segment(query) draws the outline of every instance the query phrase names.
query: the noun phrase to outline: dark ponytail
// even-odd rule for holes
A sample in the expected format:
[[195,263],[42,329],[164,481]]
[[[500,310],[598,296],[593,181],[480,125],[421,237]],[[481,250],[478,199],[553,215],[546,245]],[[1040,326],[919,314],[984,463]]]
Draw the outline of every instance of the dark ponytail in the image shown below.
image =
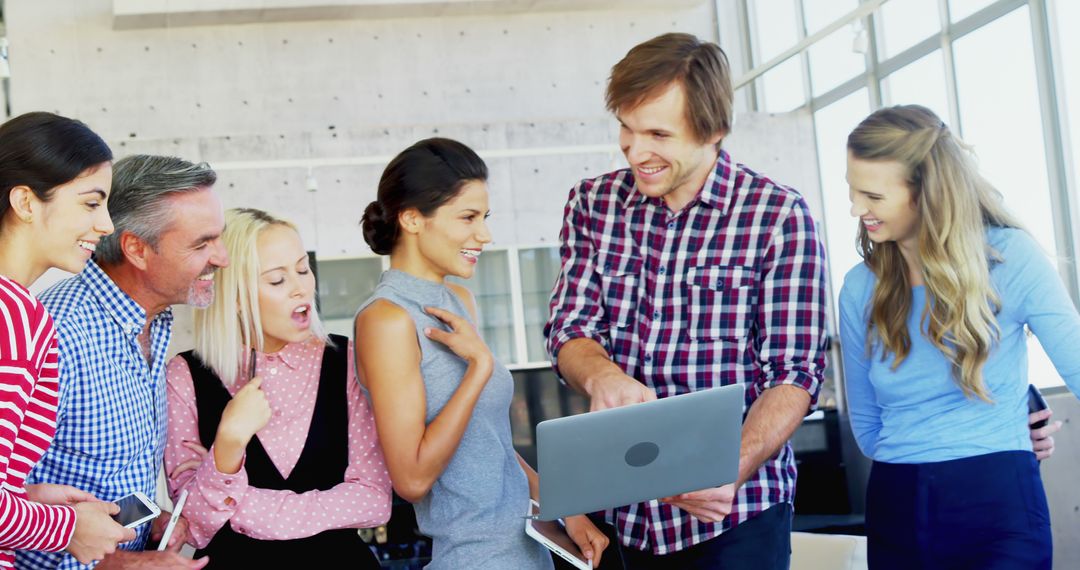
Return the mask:
[[384,209],[379,201],[373,201],[366,207],[361,221],[364,238],[374,252],[381,255],[387,255],[391,251],[397,236],[396,220],[387,220]]
[[400,233],[398,218],[402,211],[414,208],[425,216],[430,216],[441,206],[455,197],[466,183],[472,181],[487,181],[488,168],[476,153],[460,142],[443,138],[421,140],[400,153],[387,166],[380,179],[376,201],[370,203],[365,210],[361,222],[365,241],[376,254],[385,255],[390,253]]

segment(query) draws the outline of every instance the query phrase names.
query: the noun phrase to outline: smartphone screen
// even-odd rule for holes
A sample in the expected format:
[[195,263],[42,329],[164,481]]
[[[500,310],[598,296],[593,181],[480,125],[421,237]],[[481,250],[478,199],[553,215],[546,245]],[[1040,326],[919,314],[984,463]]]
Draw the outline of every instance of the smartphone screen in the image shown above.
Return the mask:
[[144,520],[152,516],[156,516],[154,511],[138,497],[134,494],[123,497],[115,503],[120,507],[120,513],[111,516],[120,524],[126,526],[137,521]]
[[[1044,398],[1038,389],[1038,388],[1033,385],[1029,384],[1028,391],[1028,409],[1029,413],[1032,413],[1046,409],[1048,406]],[[1038,429],[1044,427],[1048,424],[1048,420],[1043,419],[1029,426],[1033,429]]]

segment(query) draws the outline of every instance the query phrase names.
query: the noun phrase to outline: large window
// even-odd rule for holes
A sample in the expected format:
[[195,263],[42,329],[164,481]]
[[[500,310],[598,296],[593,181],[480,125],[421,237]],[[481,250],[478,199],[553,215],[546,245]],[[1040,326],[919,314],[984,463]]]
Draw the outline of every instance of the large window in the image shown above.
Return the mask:
[[946,86],[944,80],[944,63],[941,50],[936,50],[886,76],[882,82],[882,96],[884,105],[908,104],[914,102],[927,107],[951,124],[956,124],[956,117],[951,117]]
[[1048,19],[1052,24],[1053,56],[1058,78],[1063,132],[1066,172],[1072,185],[1074,202],[1080,192],[1080,34],[1076,33],[1074,22],[1080,22],[1080,3],[1075,0],[1052,0],[1050,4],[1050,15]]
[[519,266],[523,306],[523,323],[525,328],[526,356],[528,362],[544,362],[548,359],[542,332],[548,318],[549,312],[548,308],[552,290],[561,268],[561,261],[556,247],[523,248],[519,252]]
[[[903,0],[888,2],[881,8],[877,19],[878,31],[877,39],[879,53],[885,58],[895,56],[940,31],[941,27],[938,15],[939,5],[938,0]],[[938,80],[943,76],[939,75]]]
[[[737,0],[751,17],[742,31],[748,35],[755,78],[753,85],[752,109],[773,112],[809,106],[813,113],[826,228],[825,234],[834,302],[846,271],[859,261],[854,242],[856,223],[851,219],[845,179],[847,134],[870,111],[885,105],[922,104],[936,112],[975,149],[982,173],[1004,194],[1007,205],[1056,261],[1076,259],[1080,236],[1080,198],[1076,189],[1080,159],[1080,37],[1067,26],[1080,20],[1080,2],[1057,0]],[[1029,373],[1033,382],[1048,385],[1062,382],[1033,338]],[[1073,299],[1080,299],[1078,263],[1058,263]],[[809,44],[777,66],[765,70],[762,65],[804,41]]]
[[504,363],[511,363],[515,361],[516,332],[514,321],[508,250],[487,250],[481,256],[474,275],[469,281],[451,278],[451,280],[459,283],[470,289],[476,298],[479,323],[479,332],[495,356]]
[[[533,247],[489,248],[481,256],[473,278],[466,280],[450,277],[451,281],[462,284],[472,292],[477,302],[478,330],[496,358],[512,368],[543,368],[548,366],[542,332],[547,319],[550,295],[560,267],[558,251],[554,246]],[[359,306],[372,294],[382,271],[387,267],[386,260],[377,256],[345,259],[317,260],[317,269],[320,311],[327,330],[352,337],[352,319]]]
[[353,317],[361,304],[369,298],[374,291],[383,268],[382,259],[377,257],[323,260],[316,258],[316,266],[319,313],[328,332],[353,337]]
[[828,254],[831,281],[834,285],[834,298],[838,295],[844,275],[861,260],[854,245],[858,223],[851,215],[846,178],[846,141],[848,133],[869,113],[870,107],[867,90],[861,89],[818,111],[815,115],[815,123],[825,209],[825,239],[830,246]]
[[952,22],[958,22],[974,14],[978,11],[994,3],[994,0],[949,0],[949,9]]
[[810,72],[813,96],[822,95],[861,73],[865,70],[865,55],[852,49],[857,45],[859,31],[845,27],[831,34],[809,48]]
[[1051,255],[1056,254],[1053,218],[1048,183],[1046,156],[1035,72],[1030,20],[1028,7],[1024,6],[955,41],[954,48],[958,96],[963,139],[974,147],[978,157],[980,170],[1003,194],[1008,207]]

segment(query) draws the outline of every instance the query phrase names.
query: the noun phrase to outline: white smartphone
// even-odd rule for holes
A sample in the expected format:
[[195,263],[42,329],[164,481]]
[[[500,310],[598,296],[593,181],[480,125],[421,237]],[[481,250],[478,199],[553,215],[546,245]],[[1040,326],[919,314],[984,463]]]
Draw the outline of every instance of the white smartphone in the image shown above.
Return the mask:
[[189,492],[185,489],[180,494],[177,501],[174,506],[171,516],[157,549],[159,551],[164,551],[166,548],[185,504]]
[[571,564],[576,568],[583,570],[593,570],[592,560],[584,557],[578,547],[568,535],[560,521],[539,521],[531,518],[539,513],[539,506],[534,500],[530,500],[531,505],[530,516],[525,518],[525,530],[528,535]]
[[112,517],[118,522],[126,528],[133,528],[153,519],[160,515],[160,508],[153,502],[148,499],[143,493],[136,491],[114,502],[120,507],[120,512]]

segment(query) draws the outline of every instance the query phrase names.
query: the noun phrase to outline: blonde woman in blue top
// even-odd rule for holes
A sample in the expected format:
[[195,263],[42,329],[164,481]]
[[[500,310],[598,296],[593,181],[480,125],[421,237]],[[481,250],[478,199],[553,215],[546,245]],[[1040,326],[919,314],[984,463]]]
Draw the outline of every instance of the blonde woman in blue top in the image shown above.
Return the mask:
[[1004,208],[999,193],[978,173],[967,148],[935,114],[919,105],[881,109],[864,120],[848,137],[848,179],[853,216],[860,218],[858,243],[865,261],[847,273],[840,298],[841,330],[851,424],[861,450],[874,460],[867,492],[868,549],[870,568],[1050,569],[1052,549],[1049,515],[1027,424],[1027,328],[1035,334],[1074,394],[1080,392],[1080,354],[1073,345],[1080,334],[1080,318],[1047,256]]

